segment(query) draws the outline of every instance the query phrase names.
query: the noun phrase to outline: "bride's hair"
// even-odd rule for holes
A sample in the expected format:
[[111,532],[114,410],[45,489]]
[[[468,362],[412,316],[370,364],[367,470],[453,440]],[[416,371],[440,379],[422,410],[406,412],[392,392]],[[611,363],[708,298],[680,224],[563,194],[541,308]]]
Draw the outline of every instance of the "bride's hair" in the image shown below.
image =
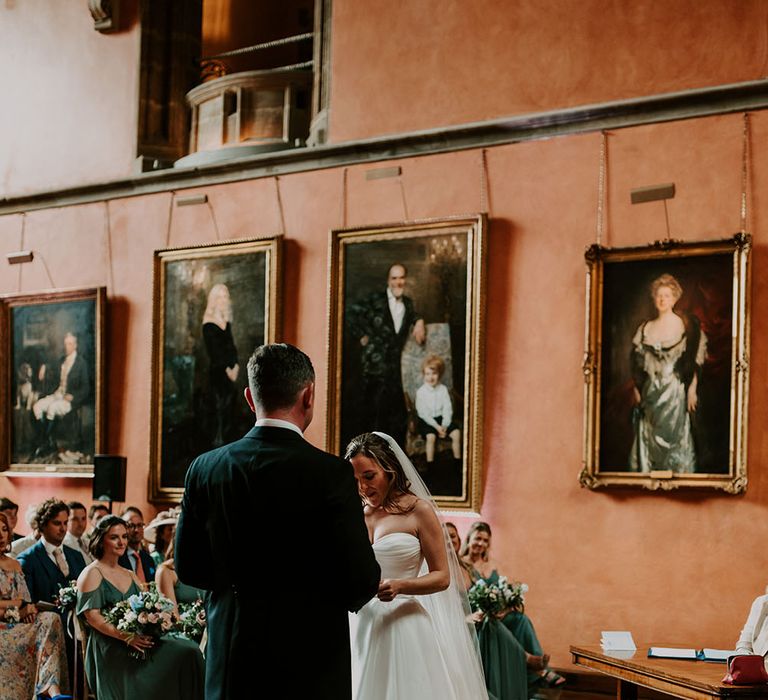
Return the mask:
[[397,503],[399,496],[406,494],[414,495],[410,489],[411,483],[407,478],[397,457],[387,441],[378,435],[369,432],[357,436],[350,441],[345,452],[345,459],[349,461],[358,454],[373,459],[387,475],[390,485],[387,493],[382,502],[382,508],[387,512],[397,514],[404,514],[412,511],[415,506],[415,501],[406,508]]

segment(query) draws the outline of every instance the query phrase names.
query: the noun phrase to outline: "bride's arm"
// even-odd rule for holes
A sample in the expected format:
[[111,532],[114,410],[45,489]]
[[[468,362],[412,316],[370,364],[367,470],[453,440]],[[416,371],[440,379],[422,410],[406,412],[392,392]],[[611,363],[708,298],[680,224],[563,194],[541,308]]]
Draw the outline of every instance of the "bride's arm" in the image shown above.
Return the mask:
[[385,602],[393,600],[398,594],[419,595],[429,594],[444,590],[450,585],[450,576],[444,538],[441,526],[432,508],[425,501],[418,501],[413,511],[418,523],[418,534],[422,549],[429,569],[429,573],[412,579],[386,579],[381,582],[378,593],[379,599]]

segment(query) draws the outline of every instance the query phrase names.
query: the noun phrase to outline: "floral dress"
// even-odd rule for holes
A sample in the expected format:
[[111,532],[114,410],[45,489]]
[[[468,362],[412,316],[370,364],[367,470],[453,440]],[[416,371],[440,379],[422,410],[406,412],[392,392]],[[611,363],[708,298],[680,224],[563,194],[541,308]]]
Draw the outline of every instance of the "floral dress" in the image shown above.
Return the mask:
[[[40,612],[33,623],[16,623],[0,622],[0,685],[2,697],[26,700],[46,691],[52,683],[65,689],[69,687],[69,682],[65,642],[63,628],[59,614],[52,612]],[[18,598],[29,601],[30,595],[23,574],[19,572],[0,569],[0,599],[7,600]]]

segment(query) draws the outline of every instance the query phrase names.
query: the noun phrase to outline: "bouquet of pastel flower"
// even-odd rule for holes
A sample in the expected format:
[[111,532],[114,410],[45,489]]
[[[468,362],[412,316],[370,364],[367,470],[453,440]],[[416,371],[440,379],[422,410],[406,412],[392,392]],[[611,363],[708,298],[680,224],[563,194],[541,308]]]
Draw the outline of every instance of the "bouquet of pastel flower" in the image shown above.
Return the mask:
[[[172,630],[176,622],[176,617],[173,611],[173,603],[157,591],[156,583],[150,583],[149,590],[133,595],[126,600],[120,601],[103,613],[105,620],[116,627],[119,631],[126,632],[131,636],[140,635],[148,636],[157,640],[164,634]],[[130,654],[133,658],[140,659],[146,658],[146,653],[131,648]]]
[[497,583],[489,583],[482,579],[478,580],[468,591],[468,597],[472,610],[483,612],[487,617],[491,617],[510,609],[521,610],[524,604],[524,596],[528,589],[527,584],[516,582],[510,583],[506,577],[500,577]]
[[192,603],[183,603],[179,604],[179,619],[176,628],[176,630],[185,636],[197,642],[201,640],[207,624],[206,612],[202,600],[198,599]]
[[56,599],[57,607],[63,612],[67,612],[75,607],[77,599],[77,589],[75,580],[70,580],[66,586],[59,585],[59,593]]

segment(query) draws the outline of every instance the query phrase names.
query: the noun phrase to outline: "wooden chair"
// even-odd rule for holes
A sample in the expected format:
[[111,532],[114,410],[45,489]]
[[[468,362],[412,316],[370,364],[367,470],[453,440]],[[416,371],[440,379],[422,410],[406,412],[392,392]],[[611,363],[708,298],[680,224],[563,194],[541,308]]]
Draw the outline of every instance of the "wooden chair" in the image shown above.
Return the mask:
[[[73,679],[73,694],[74,700],[87,700],[96,698],[95,694],[91,692],[89,688],[85,671],[85,664],[88,635],[89,634],[87,626],[78,616],[73,614],[74,643],[75,645],[75,679]],[[82,670],[81,674],[82,682],[81,687],[74,687],[78,673],[78,667]]]

